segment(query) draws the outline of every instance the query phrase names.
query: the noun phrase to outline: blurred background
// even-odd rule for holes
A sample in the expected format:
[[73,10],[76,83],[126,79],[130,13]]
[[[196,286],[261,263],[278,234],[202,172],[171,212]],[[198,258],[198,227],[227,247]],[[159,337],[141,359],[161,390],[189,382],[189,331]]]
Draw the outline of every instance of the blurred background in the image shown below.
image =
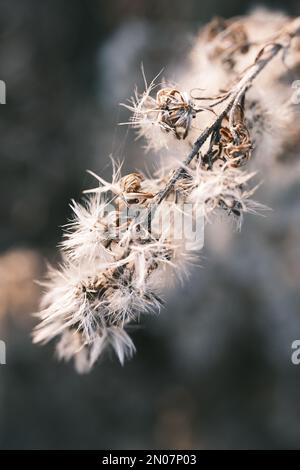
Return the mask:
[[[188,283],[173,293],[160,317],[146,317],[132,333],[138,353],[122,368],[114,357],[106,356],[88,376],[77,375],[72,365],[56,362],[52,345],[41,347],[31,345],[31,330],[36,321],[31,314],[38,309],[40,289],[33,281],[43,277],[46,259],[54,263],[59,260],[56,246],[61,236],[61,227],[71,215],[69,204],[71,198],[80,199],[83,189],[93,184],[85,169],[90,169],[110,178],[110,154],[125,161],[125,169],[151,167],[151,154],[146,157],[133,132],[116,124],[128,116],[118,105],[131,95],[135,85],[141,83],[141,61],[150,79],[164,67],[166,76],[186,54],[199,27],[216,15],[228,17],[245,13],[255,6],[253,2],[233,0],[224,1],[170,0],[0,0],[0,79],[7,83],[7,104],[0,107],[0,189],[0,338],[7,344],[7,365],[0,365],[0,448],[34,449],[243,448],[300,448],[300,367],[291,364],[291,342],[300,338],[300,194],[299,175],[288,162],[278,162],[273,175],[267,175],[257,199],[274,209],[266,218],[248,216],[241,234],[235,233],[222,222],[208,230],[200,268],[194,271]],[[300,6],[297,0],[262,3],[294,15],[300,15]]]

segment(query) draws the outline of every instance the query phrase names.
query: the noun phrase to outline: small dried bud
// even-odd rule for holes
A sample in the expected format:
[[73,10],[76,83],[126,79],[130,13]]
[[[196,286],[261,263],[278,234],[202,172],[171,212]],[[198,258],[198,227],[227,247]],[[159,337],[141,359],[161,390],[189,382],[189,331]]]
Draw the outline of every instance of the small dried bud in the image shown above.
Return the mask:
[[242,107],[239,104],[232,112],[232,122],[229,128],[221,128],[220,132],[221,136],[220,143],[221,147],[223,147],[224,155],[230,166],[235,167],[241,166],[249,160],[251,156],[252,145],[249,131],[246,125],[244,117],[244,112]]
[[139,192],[141,189],[141,184],[144,179],[143,175],[139,173],[131,173],[121,178],[120,182],[120,186],[123,192],[128,193],[132,193]]
[[243,108],[239,105],[237,105],[230,117],[226,117],[223,121],[222,125],[219,130],[212,135],[210,146],[208,153],[204,156],[203,161],[204,167],[217,169],[217,167],[220,167],[220,162],[225,163],[229,166],[235,168],[242,166],[250,159],[251,155],[252,145],[250,137],[250,134],[245,122]]
[[153,198],[155,195],[149,192],[142,191],[142,183],[144,180],[144,176],[139,173],[131,173],[121,178],[119,183],[122,193],[122,198],[118,198],[119,208],[120,209],[125,201],[129,204],[143,204],[149,199]]
[[243,165],[249,160],[251,153],[251,143],[249,133],[245,127],[239,130],[237,139],[234,138],[231,132],[228,128],[221,128],[220,132],[221,136],[220,141],[220,145],[223,150],[223,154],[229,165],[230,166],[235,168]]

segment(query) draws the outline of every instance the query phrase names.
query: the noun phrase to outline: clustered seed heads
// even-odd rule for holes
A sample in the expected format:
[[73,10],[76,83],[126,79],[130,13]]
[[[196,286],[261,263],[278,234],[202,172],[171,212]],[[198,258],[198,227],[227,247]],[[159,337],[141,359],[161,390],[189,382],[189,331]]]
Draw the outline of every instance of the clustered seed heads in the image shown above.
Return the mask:
[[[130,123],[146,141],[147,147],[160,150],[172,141],[172,153],[179,165],[165,159],[158,173],[151,179],[136,171],[122,177],[121,166],[114,162],[111,183],[91,172],[98,182],[98,187],[85,191],[87,197],[83,204],[72,203],[73,219],[66,227],[61,247],[62,263],[57,269],[49,268],[48,279],[43,283],[46,289],[38,316],[41,320],[34,332],[34,342],[45,343],[56,338],[58,358],[68,360],[73,359],[78,372],[88,372],[103,352],[109,347],[114,350],[121,363],[136,351],[127,329],[139,320],[142,313],[158,311],[164,303],[164,292],[173,279],[183,280],[203,245],[203,222],[211,222],[213,214],[227,214],[240,227],[245,213],[256,213],[264,207],[251,199],[256,188],[250,186],[255,172],[245,172],[244,167],[252,158],[254,147],[257,159],[265,138],[265,121],[271,114],[257,91],[256,78],[266,75],[271,89],[275,76],[267,71],[281,52],[293,54],[293,37],[300,35],[300,19],[281,21],[281,29],[278,33],[278,21],[271,32],[272,42],[268,38],[258,47],[250,32],[256,15],[235,20],[216,20],[202,32],[201,42],[206,41],[210,59],[209,67],[216,72],[214,76],[217,84],[219,75],[228,74],[228,83],[225,88],[211,89],[197,98],[191,98],[193,89],[187,86],[163,86],[157,91],[153,81],[142,94],[136,93],[130,105],[125,105],[133,114]],[[246,60],[249,53],[250,58],[242,73],[234,71],[241,58]],[[197,68],[192,64],[189,74],[183,73],[187,84]],[[201,74],[195,73],[195,88],[201,89]],[[278,70],[282,63],[277,61],[276,77],[280,76]],[[197,227],[187,234],[185,227]],[[195,105],[205,100],[208,106]],[[274,119],[281,120],[281,115],[275,113]],[[291,108],[286,108],[287,114],[292,113]],[[271,22],[267,14],[266,25]],[[255,131],[259,124],[260,134]]]

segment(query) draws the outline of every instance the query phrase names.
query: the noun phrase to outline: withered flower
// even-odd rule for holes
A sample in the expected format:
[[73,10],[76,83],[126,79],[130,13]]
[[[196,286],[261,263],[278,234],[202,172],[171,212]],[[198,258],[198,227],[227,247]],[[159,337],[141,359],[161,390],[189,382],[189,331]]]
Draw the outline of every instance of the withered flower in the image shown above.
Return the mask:
[[222,125],[220,132],[220,148],[222,153],[221,158],[223,157],[227,161],[229,166],[237,168],[247,163],[251,156],[252,145],[249,131],[246,125],[244,117],[244,112],[242,106],[238,105],[233,111],[233,117],[231,125]]
[[[139,137],[144,137],[148,144],[148,148],[159,149],[163,147],[168,147],[168,134],[179,140],[183,140],[187,137],[192,125],[192,121],[196,116],[196,114],[206,108],[200,107],[196,108],[194,103],[189,94],[172,87],[162,87],[156,94],[155,99],[151,94],[155,87],[154,82],[152,82],[141,95],[136,91],[135,95],[131,100],[130,104],[122,105],[134,113],[130,120],[130,125],[137,129]],[[156,129],[158,128],[163,132],[158,135]]]
[[158,91],[156,98],[157,107],[159,111],[158,119],[162,124],[162,125],[167,132],[173,131],[178,139],[185,139],[191,126],[192,119],[196,117],[196,111],[193,103],[186,93],[182,93],[178,90],[174,88],[164,88]]
[[210,148],[203,158],[203,165],[209,169],[225,164],[230,167],[237,168],[247,163],[251,156],[252,145],[249,131],[245,121],[243,108],[241,105],[237,105],[233,110],[230,119],[227,115],[223,120],[220,127],[211,135]]

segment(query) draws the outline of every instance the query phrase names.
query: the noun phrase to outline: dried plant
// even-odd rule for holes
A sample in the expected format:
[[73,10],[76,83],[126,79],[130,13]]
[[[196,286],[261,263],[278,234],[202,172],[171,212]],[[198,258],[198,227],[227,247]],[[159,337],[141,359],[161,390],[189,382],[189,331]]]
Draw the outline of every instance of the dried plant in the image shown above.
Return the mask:
[[[286,69],[283,59],[289,58],[293,68],[299,66],[297,38],[300,32],[300,19],[274,18],[270,14],[260,13],[260,21],[264,20],[270,30],[269,37],[258,39],[255,33],[256,14],[234,20],[215,20],[197,37],[189,71],[184,73],[176,86],[150,84],[142,94],[137,92],[128,107],[133,113],[130,123],[147,142],[147,147],[162,150],[169,147],[175,160],[182,161],[176,166],[166,158],[163,167],[152,179],[138,173],[121,176],[121,166],[113,162],[112,182],[108,182],[93,173],[99,184],[96,188],[86,191],[90,195],[82,206],[73,201],[74,220],[67,225],[62,244],[62,265],[57,269],[49,269],[41,310],[38,315],[41,320],[34,333],[34,341],[44,343],[58,336],[57,352],[59,357],[67,360],[74,358],[78,372],[87,372],[108,344],[113,347],[121,363],[136,350],[125,329],[133,322],[137,322],[142,313],[159,310],[163,303],[163,293],[172,278],[184,279],[203,244],[202,236],[189,238],[175,226],[178,215],[191,225],[211,220],[211,215],[222,212],[233,218],[240,227],[244,213],[255,213],[263,207],[251,199],[256,188],[249,185],[256,172],[245,172],[243,167],[264,148],[271,113],[276,125],[282,125],[282,108],[277,116],[266,104],[265,94],[260,95],[260,86],[268,86],[266,92],[281,85]],[[285,102],[285,119],[292,120],[294,109],[286,99],[286,89],[281,89]],[[213,79],[204,93],[201,77],[213,70]],[[197,66],[204,61],[205,69],[197,75]],[[281,134],[281,148],[290,136]],[[276,156],[276,147],[269,149],[269,153]],[[189,154],[182,160],[185,150]],[[274,27],[270,27],[273,18]]]

